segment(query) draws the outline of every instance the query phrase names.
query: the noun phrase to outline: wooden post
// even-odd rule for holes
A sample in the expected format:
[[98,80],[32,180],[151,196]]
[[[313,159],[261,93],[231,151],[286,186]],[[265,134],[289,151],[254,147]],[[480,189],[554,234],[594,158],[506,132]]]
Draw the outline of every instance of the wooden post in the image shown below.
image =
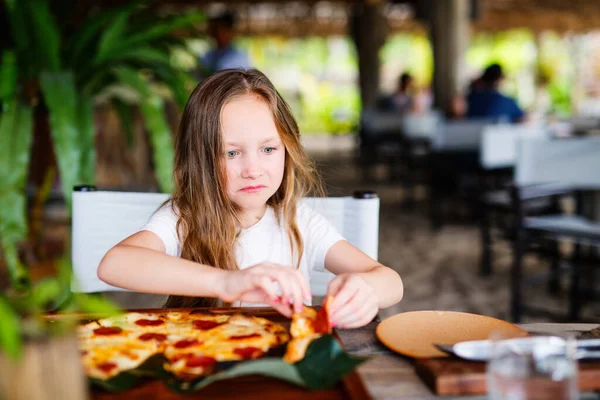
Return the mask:
[[384,14],[384,1],[371,1],[358,2],[352,6],[350,20],[350,33],[356,46],[358,58],[359,70],[359,83],[363,110],[374,107],[376,104],[379,93],[380,73],[379,51],[385,40],[387,33],[387,23]]
[[430,6],[429,15],[430,30],[434,62],[433,90],[434,96],[434,105],[441,110],[445,110],[454,96],[463,92],[466,87],[465,60],[465,53],[469,40],[471,0],[445,0],[428,2]]

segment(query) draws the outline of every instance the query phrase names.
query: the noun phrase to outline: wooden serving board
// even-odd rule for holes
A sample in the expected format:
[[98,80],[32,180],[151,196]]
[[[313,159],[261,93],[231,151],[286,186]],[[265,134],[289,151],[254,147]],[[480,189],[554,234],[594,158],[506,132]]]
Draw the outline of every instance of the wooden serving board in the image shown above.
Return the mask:
[[[445,358],[437,358],[416,360],[415,367],[417,374],[427,385],[433,392],[439,395],[468,395],[483,394],[487,393],[486,380],[486,364],[482,362],[476,362],[463,360],[455,357],[447,357]],[[579,387],[581,391],[589,390],[600,389],[600,360],[585,360],[579,362]]]
[[[343,399],[358,400],[371,398],[358,373],[354,370],[333,388],[328,390],[311,391],[279,380],[258,375],[252,376],[247,376],[216,382],[192,394],[179,394],[167,388],[163,382],[158,380],[150,380],[126,391],[115,393],[96,388],[92,389],[91,398],[99,400],[145,400],[162,399],[166,400],[185,399],[201,399],[205,400],[230,398],[243,399],[253,399],[276,398],[287,400],[301,399],[318,400]],[[228,314],[242,313],[268,319],[289,328],[290,320],[273,310],[266,308],[211,308],[207,309],[194,309],[200,311]],[[191,311],[183,309],[142,309],[128,311],[162,313],[172,311]],[[80,315],[75,315],[76,318],[83,320],[98,319],[102,316]],[[47,318],[52,319],[66,318],[64,315],[48,315]]]

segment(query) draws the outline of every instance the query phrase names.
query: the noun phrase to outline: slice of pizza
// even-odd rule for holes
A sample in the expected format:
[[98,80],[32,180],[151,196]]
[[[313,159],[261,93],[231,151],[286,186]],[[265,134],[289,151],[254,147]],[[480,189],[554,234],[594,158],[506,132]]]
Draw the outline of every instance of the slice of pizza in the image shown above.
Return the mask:
[[150,357],[162,350],[161,341],[166,339],[166,335],[152,332],[145,333],[119,326],[107,326],[94,321],[78,328],[79,345],[84,369],[87,375],[94,378],[105,380],[117,375],[121,372],[132,369],[137,367]]
[[325,334],[333,332],[329,317],[328,311],[333,297],[327,297],[323,305],[319,310],[309,307],[304,307],[302,313],[297,313],[292,316],[292,321],[290,331],[292,338],[288,343],[287,350],[284,356],[284,361],[291,363],[295,363],[303,359],[309,345],[315,340]]

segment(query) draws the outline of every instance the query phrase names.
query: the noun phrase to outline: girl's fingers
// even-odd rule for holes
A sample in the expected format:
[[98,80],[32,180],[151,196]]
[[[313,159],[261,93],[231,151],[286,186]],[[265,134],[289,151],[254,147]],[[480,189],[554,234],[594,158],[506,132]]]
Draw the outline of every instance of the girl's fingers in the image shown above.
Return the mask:
[[336,317],[335,322],[337,327],[348,328],[353,328],[366,325],[369,322],[374,318],[378,311],[377,304],[371,299],[366,299],[355,297],[352,301],[345,306]]
[[291,277],[296,279],[293,279],[291,288],[293,293],[293,308],[296,313],[302,312],[304,299],[304,296],[302,292],[302,285],[298,275]]
[[254,279],[254,287],[262,289],[271,301],[276,301],[278,298],[277,294],[273,285],[273,281],[269,277],[265,275],[260,276],[256,275]]
[[352,285],[344,284],[343,286],[337,293],[333,299],[330,314],[331,317],[335,318],[338,310],[345,306],[345,304],[349,302],[352,297],[358,292],[358,288]]
[[376,316],[379,310],[376,306],[374,306],[359,317],[355,318],[344,323],[346,325],[342,325],[346,328],[357,328],[366,325],[372,321]]
[[[334,298],[342,287],[344,282],[343,276],[338,276],[330,281],[327,292],[327,297],[331,297]],[[333,305],[335,304],[332,303],[330,309],[330,313],[333,309]]]
[[289,306],[287,306],[280,303],[282,302],[279,302],[275,303],[270,303],[270,306],[280,313],[286,317],[291,318],[292,316],[292,312]]

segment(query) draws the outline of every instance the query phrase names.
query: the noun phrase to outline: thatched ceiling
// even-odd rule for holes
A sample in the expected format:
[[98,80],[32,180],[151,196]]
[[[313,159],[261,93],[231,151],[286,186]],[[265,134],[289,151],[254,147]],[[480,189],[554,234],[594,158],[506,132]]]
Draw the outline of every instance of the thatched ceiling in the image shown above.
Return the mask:
[[[217,2],[206,0],[161,0],[153,3],[156,8],[163,12],[190,10],[212,10],[216,7],[226,6],[238,12],[240,19],[239,29],[241,34],[259,35],[268,34],[280,34],[288,36],[346,34],[351,5],[358,2],[383,3],[390,31],[425,31],[424,21],[416,19],[415,15],[421,15],[437,1],[450,1],[448,0],[331,0],[327,1],[315,0],[228,0]],[[528,28],[534,31],[553,30],[560,32],[574,31],[578,32],[596,30],[600,29],[600,0],[472,0],[479,1],[473,27],[476,31],[494,31],[515,28]],[[96,3],[106,7],[127,2],[130,0],[96,0]]]

